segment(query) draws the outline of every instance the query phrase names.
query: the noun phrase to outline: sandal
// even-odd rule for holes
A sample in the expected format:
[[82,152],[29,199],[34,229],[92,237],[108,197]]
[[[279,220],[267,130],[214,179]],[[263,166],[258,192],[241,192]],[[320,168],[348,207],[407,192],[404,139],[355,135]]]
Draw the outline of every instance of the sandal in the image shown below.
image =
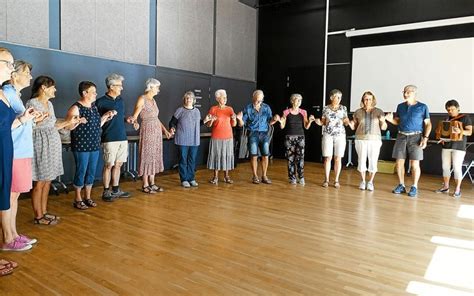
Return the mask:
[[256,176],[255,175],[252,179],[252,182],[255,184],[259,184],[260,182],[259,178]]
[[84,203],[89,207],[97,207],[97,203],[91,199],[90,198],[88,199],[84,199]]
[[50,213],[44,213],[43,217],[46,219],[51,220],[59,220],[62,219],[58,216]]
[[3,268],[11,268],[13,269],[18,267],[18,263],[16,263],[16,262],[3,259],[0,259],[0,266],[3,266]]
[[232,179],[228,176],[225,176],[224,178],[224,182],[229,184],[233,184],[234,183]]
[[329,186],[329,182],[328,181],[324,181],[321,186],[326,188],[327,187]]
[[334,181],[334,187],[337,189],[341,188],[340,187],[340,183],[336,181],[335,183]]
[[89,208],[84,202],[84,201],[80,200],[82,201],[74,201],[73,203],[73,207],[77,209],[84,210],[88,209]]
[[209,183],[214,184],[218,184],[218,177],[213,177],[210,181],[209,179]]
[[0,276],[5,276],[11,274],[13,272],[13,268],[8,267],[4,265],[3,268],[0,269]]
[[145,186],[147,187],[142,187],[142,192],[149,194],[151,194],[158,193],[149,186]]
[[149,186],[151,190],[155,191],[156,192],[162,192],[165,190],[159,186],[155,185],[157,184],[153,184]]
[[58,223],[57,220],[52,220],[48,219],[43,216],[44,217],[38,218],[34,218],[34,224],[41,225],[56,225]]

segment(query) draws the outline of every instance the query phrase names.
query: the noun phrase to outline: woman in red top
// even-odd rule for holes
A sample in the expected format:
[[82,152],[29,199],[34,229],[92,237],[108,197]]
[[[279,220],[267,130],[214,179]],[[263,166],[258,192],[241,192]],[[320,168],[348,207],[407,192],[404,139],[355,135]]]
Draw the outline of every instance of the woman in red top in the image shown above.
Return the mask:
[[232,107],[226,106],[227,100],[226,90],[220,89],[215,92],[216,101],[219,103],[210,109],[204,121],[209,127],[212,127],[207,166],[210,169],[214,170],[213,178],[209,182],[213,184],[218,184],[218,170],[225,170],[224,182],[232,184],[233,182],[229,175],[229,170],[234,169],[234,151],[232,127],[236,127],[236,116]]

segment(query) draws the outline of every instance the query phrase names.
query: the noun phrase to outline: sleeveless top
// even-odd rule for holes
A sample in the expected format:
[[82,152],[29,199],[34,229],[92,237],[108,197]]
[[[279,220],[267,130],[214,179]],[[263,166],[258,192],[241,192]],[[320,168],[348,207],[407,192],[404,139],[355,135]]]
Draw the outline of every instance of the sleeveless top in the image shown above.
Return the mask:
[[286,136],[304,136],[304,128],[303,130],[304,122],[304,116],[306,115],[306,111],[300,108],[298,114],[292,114],[289,109],[284,110],[283,113],[286,117],[286,122],[284,130]]
[[97,108],[93,103],[91,107],[86,107],[77,102],[72,105],[78,107],[80,117],[84,117],[88,120],[86,124],[79,124],[75,129],[71,131],[71,150],[77,152],[85,152],[98,151],[100,148],[101,137],[100,139],[101,132],[101,128],[100,124],[101,118]]

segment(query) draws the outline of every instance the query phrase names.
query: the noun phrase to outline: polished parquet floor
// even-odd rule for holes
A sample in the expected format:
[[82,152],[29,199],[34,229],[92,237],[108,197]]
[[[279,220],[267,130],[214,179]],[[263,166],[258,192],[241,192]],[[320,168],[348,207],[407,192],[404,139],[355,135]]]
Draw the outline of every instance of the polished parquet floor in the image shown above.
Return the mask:
[[[340,189],[320,187],[323,171],[321,164],[307,163],[305,170],[307,185],[288,185],[286,174],[286,162],[274,159],[269,169],[272,185],[250,183],[249,164],[241,163],[233,174],[234,184],[208,184],[210,172],[204,169],[198,171],[199,188],[185,189],[180,187],[176,173],[159,176],[156,182],[167,190],[154,196],[140,193],[141,182],[124,181],[121,188],[133,192],[132,198],[105,204],[99,199],[102,189],[98,186],[93,191],[100,206],[83,211],[71,208],[73,193],[50,197],[50,211],[62,216],[61,224],[54,226],[33,226],[29,199],[20,200],[18,227],[22,232],[38,239],[38,244],[30,251],[22,253],[0,253],[0,257],[17,261],[21,265],[12,275],[0,278],[0,295],[333,295],[407,295],[424,287],[447,292],[438,295],[469,295],[474,285],[468,280],[473,269],[473,219],[459,214],[474,208],[474,188],[467,180],[463,185],[463,197],[459,200],[432,191],[440,185],[440,177],[422,176],[419,198],[411,201],[406,195],[398,197],[389,192],[396,183],[396,175],[377,174],[374,193],[358,190],[359,174],[354,168],[343,169]],[[452,276],[456,270],[464,275]]]

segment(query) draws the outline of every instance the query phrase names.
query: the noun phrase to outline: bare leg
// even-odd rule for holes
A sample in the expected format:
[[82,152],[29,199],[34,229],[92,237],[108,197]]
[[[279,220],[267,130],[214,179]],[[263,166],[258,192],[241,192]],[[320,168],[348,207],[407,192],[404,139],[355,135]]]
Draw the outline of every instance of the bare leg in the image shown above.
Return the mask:
[[143,187],[145,188],[149,186],[149,175],[145,175],[145,173],[142,177],[143,181]]
[[[446,176],[448,177],[443,177],[443,183],[444,181],[443,188],[443,189],[447,189],[449,188],[450,176]],[[455,180],[456,182],[457,185],[457,180]]]
[[411,171],[413,175],[413,186],[417,187],[418,189],[418,182],[420,178],[421,174],[421,169],[419,165],[419,160],[412,160],[410,161]]
[[251,162],[251,170],[252,168],[253,177],[258,177],[257,174],[257,166],[258,162],[257,158],[259,157],[255,156],[252,156],[251,159],[250,164]]
[[112,185],[115,186],[119,186],[120,177],[121,167],[123,163],[121,162],[116,162],[112,169]]
[[32,192],[32,198],[31,196],[32,206],[35,218],[38,219],[42,218],[44,213],[43,214],[42,205],[42,196],[43,188],[45,184],[45,182],[41,181],[37,181],[34,185]]
[[262,156],[261,164],[262,166],[262,176],[266,178],[267,176],[267,172],[269,160],[269,157],[267,156]]
[[369,172],[369,182],[372,182],[372,184],[376,173],[375,172],[371,173],[373,172]]
[[82,188],[75,187],[75,201],[82,201],[81,192]]
[[405,159],[397,159],[396,161],[396,165],[397,175],[399,180],[399,184],[403,184],[404,186],[405,166]]
[[85,199],[90,199],[91,197],[91,193],[92,185],[86,185],[85,188]]
[[106,163],[105,165],[104,163],[103,176],[103,182],[104,188],[108,188],[110,187],[111,175],[113,164],[110,164]]
[[364,182],[365,184],[366,178],[366,172],[360,172],[361,178],[363,183]]
[[[455,193],[456,192],[460,192],[461,189],[462,179],[455,179],[456,185]],[[449,188],[449,185],[448,186]]]
[[337,156],[334,156],[334,166],[335,178],[335,182],[339,182],[339,177],[341,170],[342,166],[341,157]]
[[324,163],[325,177],[325,181],[328,182],[329,182],[331,167],[331,163],[332,157],[324,157]]
[[18,236],[16,225],[16,220],[18,209],[18,198],[20,195],[20,193],[12,192],[11,193],[10,203],[11,211],[11,223],[10,221],[11,231],[14,239],[15,238]]
[[149,177],[149,183],[150,185],[154,185],[155,183],[155,175],[154,174],[152,175],[147,176]]
[[44,184],[42,192],[41,203],[42,210],[43,214],[46,214],[47,212],[47,206],[49,197],[49,193],[50,189],[51,181],[44,181]]

